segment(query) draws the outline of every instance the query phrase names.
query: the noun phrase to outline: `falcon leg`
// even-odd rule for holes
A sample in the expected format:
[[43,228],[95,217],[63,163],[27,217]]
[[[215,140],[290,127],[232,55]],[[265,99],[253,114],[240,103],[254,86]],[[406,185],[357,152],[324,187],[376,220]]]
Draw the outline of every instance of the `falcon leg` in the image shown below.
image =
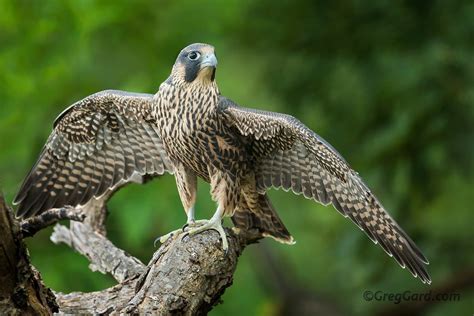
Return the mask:
[[183,233],[188,227],[194,227],[202,225],[206,223],[208,221],[206,220],[195,220],[194,215],[194,207],[191,207],[187,213],[187,222],[182,228]]
[[188,227],[192,227],[198,225],[204,224],[204,221],[195,221],[194,217],[195,213],[194,206],[196,198],[197,180],[197,175],[181,163],[177,162],[175,164],[175,178],[180,198],[187,215],[187,221],[185,225],[181,228],[173,231],[156,239],[154,245],[159,241],[162,243],[166,242],[171,236],[178,235],[185,231]]
[[191,228],[187,231],[183,237],[190,236],[200,233],[204,231],[212,229],[217,231],[220,235],[222,242],[222,246],[225,253],[228,249],[228,243],[226,234],[222,226],[223,208],[219,207],[218,208],[213,216],[210,220],[203,220],[199,221],[199,225]]

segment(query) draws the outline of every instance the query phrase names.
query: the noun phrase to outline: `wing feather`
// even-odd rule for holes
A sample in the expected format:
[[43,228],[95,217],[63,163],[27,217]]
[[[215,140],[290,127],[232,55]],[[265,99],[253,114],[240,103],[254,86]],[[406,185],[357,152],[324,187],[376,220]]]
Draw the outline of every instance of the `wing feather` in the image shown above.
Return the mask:
[[157,175],[167,172],[171,173],[172,167],[159,135],[152,116],[152,95],[129,93],[120,91],[106,90],[95,94],[75,103],[62,112],[55,121],[53,131],[46,143],[37,162],[26,177],[13,203],[19,204],[17,215],[25,217],[33,216],[51,208],[82,205],[93,198],[97,198],[121,184],[131,181],[134,173]]
[[117,138],[111,146],[111,150],[115,153],[115,157],[114,164],[115,162],[114,176],[113,185],[117,185],[122,181],[125,179],[125,167],[126,163],[125,154],[123,150],[120,142],[118,138]]
[[219,108],[223,117],[246,139],[251,139],[252,149],[256,162],[257,189],[260,193],[271,187],[289,189],[298,194],[302,192],[305,197],[319,202],[325,205],[331,203],[343,216],[351,219],[374,243],[378,243],[388,255],[393,257],[402,267],[407,267],[411,273],[425,283],[431,282],[425,266],[429,262],[415,244],[386,211],[355,171],[351,168],[340,154],[327,142],[296,119],[287,115],[244,108],[237,105],[229,99],[222,97]]

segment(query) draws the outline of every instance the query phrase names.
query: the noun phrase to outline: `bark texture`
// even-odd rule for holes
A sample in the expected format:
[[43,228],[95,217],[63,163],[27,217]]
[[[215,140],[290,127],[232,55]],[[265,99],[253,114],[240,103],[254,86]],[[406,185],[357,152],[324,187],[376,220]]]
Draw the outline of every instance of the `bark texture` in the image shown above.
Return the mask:
[[[125,269],[130,268],[129,277],[116,286],[103,291],[87,293],[56,294],[61,311],[65,313],[98,313],[115,314],[128,313],[170,315],[200,315],[205,314],[217,303],[227,287],[231,285],[238,258],[245,246],[250,242],[254,241],[256,237],[247,234],[241,235],[239,231],[227,230],[229,239],[229,250],[226,255],[222,250],[219,236],[216,232],[208,231],[191,238],[187,237],[181,240],[181,235],[176,236],[164,244],[154,255],[146,267],[139,264],[122,264]],[[125,262],[129,262],[128,257],[123,257],[119,255]],[[142,273],[134,273],[130,272],[142,269]]]
[[0,196],[0,300],[0,315],[48,315],[59,310],[55,301],[55,297],[51,291],[45,287],[38,272],[31,266],[27,250],[22,240],[21,230],[17,221],[15,220],[11,209],[6,206],[3,196]]
[[[232,285],[233,276],[239,257],[246,246],[259,240],[262,236],[255,231],[241,231],[237,229],[226,229],[229,243],[228,253],[223,252],[219,235],[216,231],[207,231],[191,237],[180,234],[171,238],[157,250],[147,265],[114,245],[105,237],[106,199],[96,200],[80,209],[74,210],[67,209],[55,210],[41,216],[19,223],[1,198],[0,234],[5,237],[0,239],[0,314],[33,314],[46,315],[56,312],[60,314],[118,314],[201,315],[205,314],[220,302],[220,298],[226,288]],[[56,224],[51,239],[54,243],[64,243],[90,260],[90,270],[111,274],[119,284],[105,290],[88,293],[75,292],[67,294],[61,293],[54,293],[43,285],[39,273],[31,266],[25,246],[22,239],[27,236],[32,236],[41,229],[62,219],[71,219],[70,226]]]

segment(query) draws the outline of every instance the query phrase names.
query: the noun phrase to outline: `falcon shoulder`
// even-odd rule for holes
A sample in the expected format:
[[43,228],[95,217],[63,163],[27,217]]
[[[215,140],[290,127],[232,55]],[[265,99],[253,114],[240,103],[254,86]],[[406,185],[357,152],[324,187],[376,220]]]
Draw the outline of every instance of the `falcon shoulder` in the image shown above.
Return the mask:
[[52,208],[82,205],[88,202],[93,197],[97,198],[120,185],[132,181],[137,175],[160,175],[166,172],[171,172],[172,168],[158,133],[153,113],[152,104],[153,95],[149,94],[130,93],[116,90],[106,90],[89,96],[73,104],[60,114],[54,123],[52,132],[43,148],[38,160],[25,179],[13,203],[19,204],[17,216],[29,217]]
[[422,282],[430,283],[431,281],[425,266],[429,262],[410,238],[385,210],[360,177],[347,163],[344,159],[332,146],[294,117],[288,115],[240,107],[229,99],[221,97],[219,110],[228,125],[233,126],[247,141],[256,161],[255,168],[257,187],[262,193],[272,187],[291,191],[326,205],[331,204],[345,217],[349,217],[359,228],[363,230],[374,243],[380,244],[387,254],[395,259],[403,268],[407,267],[414,276],[420,278]]

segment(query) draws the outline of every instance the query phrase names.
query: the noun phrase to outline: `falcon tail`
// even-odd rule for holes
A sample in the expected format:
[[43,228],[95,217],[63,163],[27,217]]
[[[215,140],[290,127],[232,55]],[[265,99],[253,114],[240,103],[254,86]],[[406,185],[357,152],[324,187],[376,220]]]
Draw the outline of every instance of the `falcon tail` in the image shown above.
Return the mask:
[[263,194],[258,196],[257,207],[251,211],[246,202],[242,202],[241,206],[237,209],[232,217],[232,221],[236,227],[242,228],[247,230],[252,229],[258,229],[261,234],[266,237],[271,237],[279,242],[287,244],[294,244],[295,242],[293,238],[284,225],[272,205],[267,195]]

